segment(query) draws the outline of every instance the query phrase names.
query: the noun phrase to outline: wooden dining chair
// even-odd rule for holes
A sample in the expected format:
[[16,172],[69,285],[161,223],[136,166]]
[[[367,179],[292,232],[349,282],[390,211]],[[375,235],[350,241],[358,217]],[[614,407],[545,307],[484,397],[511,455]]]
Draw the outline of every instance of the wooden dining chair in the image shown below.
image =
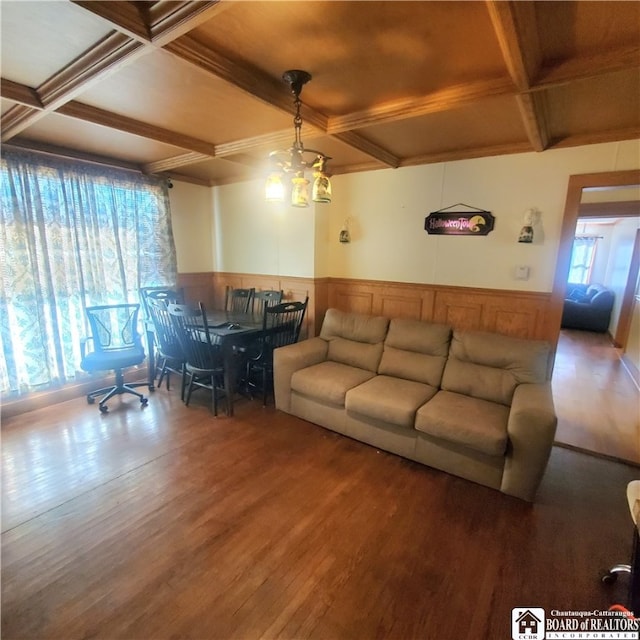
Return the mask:
[[272,306],[282,302],[283,294],[283,290],[261,290],[255,292],[253,299],[252,312],[262,317],[265,306]]
[[286,302],[271,306],[265,306],[263,314],[263,326],[257,351],[253,354],[249,353],[246,354],[245,384],[249,391],[260,388],[262,392],[264,406],[266,406],[267,396],[273,389],[273,353],[275,349],[298,341],[308,304],[308,296],[303,303],[299,301]]
[[196,308],[185,305],[169,303],[168,310],[185,356],[185,369],[188,379],[185,402],[188,407],[194,388],[205,388],[211,390],[211,399],[213,415],[218,416],[218,402],[220,392],[224,392],[227,400],[227,412],[230,412],[229,396],[225,393],[224,378],[224,362],[220,346],[215,343],[209,330],[204,305],[200,302]]
[[156,351],[156,360],[158,364],[159,378],[157,385],[159,389],[166,376],[166,389],[170,390],[170,380],[171,372],[181,376],[181,399],[185,399],[186,375],[186,358],[174,324],[168,311],[168,302],[161,297],[150,296],[147,300],[148,307],[154,329],[154,343]]
[[255,293],[255,288],[234,288],[227,285],[225,295],[225,310],[233,312],[248,313],[252,306]]
[[177,288],[170,285],[159,285],[157,286],[143,287],[139,289],[139,297],[143,312],[146,319],[150,319],[151,317],[148,302],[150,298],[165,300],[167,302],[180,303],[184,303],[184,293],[182,288]]

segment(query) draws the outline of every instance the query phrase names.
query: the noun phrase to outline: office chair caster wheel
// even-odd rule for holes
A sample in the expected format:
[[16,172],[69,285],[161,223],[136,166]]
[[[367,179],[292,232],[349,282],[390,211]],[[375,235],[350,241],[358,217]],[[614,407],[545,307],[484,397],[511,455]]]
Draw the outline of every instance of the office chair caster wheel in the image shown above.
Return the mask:
[[91,397],[92,396],[87,396],[87,403],[90,404],[94,404],[95,402],[95,398]]
[[108,407],[105,405],[101,405],[99,408],[101,413],[103,413],[103,414],[108,412]]
[[140,402],[143,406],[146,406],[148,403],[148,399],[146,398],[142,398],[141,397]]

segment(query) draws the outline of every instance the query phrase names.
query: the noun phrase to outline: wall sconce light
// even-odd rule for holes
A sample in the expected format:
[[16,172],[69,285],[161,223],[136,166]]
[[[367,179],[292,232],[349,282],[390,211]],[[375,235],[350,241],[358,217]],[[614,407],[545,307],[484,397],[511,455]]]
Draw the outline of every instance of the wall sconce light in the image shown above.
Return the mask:
[[532,243],[534,238],[534,226],[538,221],[541,213],[535,208],[530,208],[525,211],[523,218],[524,225],[521,229],[518,239],[518,243]]
[[347,218],[344,222],[339,234],[339,243],[350,243],[351,237],[350,239],[350,234],[348,226],[349,221]]

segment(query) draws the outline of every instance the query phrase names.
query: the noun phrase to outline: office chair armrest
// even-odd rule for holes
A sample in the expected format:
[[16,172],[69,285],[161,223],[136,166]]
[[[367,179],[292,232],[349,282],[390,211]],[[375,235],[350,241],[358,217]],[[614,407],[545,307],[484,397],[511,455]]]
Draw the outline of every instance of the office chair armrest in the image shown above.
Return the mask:
[[81,338],[80,342],[81,358],[85,357],[87,353],[87,343],[92,342],[93,342],[93,337],[84,337],[86,338]]

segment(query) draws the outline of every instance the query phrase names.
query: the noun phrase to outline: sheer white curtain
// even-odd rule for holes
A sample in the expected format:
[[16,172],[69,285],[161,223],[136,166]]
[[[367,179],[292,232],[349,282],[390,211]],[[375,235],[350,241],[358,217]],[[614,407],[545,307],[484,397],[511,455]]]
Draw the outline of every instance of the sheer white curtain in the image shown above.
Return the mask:
[[64,383],[85,375],[79,370],[81,337],[87,335],[84,305],[129,301],[137,303],[139,287],[176,282],[176,260],[167,189],[164,181],[122,170],[114,170],[89,164],[62,160],[47,155],[5,148],[0,166],[0,250],[4,258],[3,276],[0,285],[0,348],[3,356],[0,365],[0,389],[3,395],[15,395]]
[[568,282],[579,284],[588,284],[589,282],[596,251],[598,237],[594,236],[575,236],[573,244]]

